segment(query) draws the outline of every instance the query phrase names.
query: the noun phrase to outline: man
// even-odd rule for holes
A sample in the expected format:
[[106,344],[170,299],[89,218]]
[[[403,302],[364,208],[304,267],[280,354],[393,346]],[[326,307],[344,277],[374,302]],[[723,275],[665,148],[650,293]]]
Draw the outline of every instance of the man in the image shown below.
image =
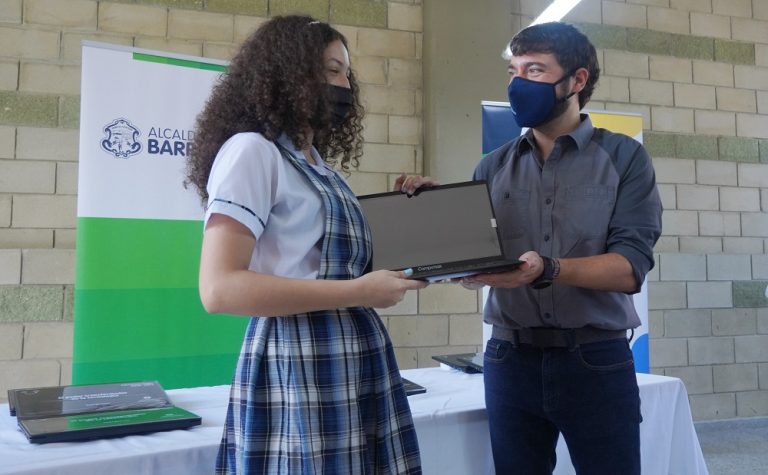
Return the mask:
[[518,125],[529,128],[525,134],[487,155],[476,168],[474,178],[488,181],[506,254],[527,262],[513,272],[470,276],[461,281],[466,287],[491,286],[483,317],[494,328],[487,344],[484,366],[486,401],[495,467],[498,474],[551,474],[555,466],[555,448],[559,432],[563,434],[578,474],[640,474],[639,425],[641,421],[639,395],[632,354],[625,334],[640,324],[630,295],[639,291],[646,275],[654,265],[652,249],[660,234],[662,210],[650,157],[641,145],[629,137],[594,128],[588,116],[579,112],[589,99],[600,74],[595,49],[584,34],[568,24],[556,22],[531,26],[519,32],[509,43],[509,97]]

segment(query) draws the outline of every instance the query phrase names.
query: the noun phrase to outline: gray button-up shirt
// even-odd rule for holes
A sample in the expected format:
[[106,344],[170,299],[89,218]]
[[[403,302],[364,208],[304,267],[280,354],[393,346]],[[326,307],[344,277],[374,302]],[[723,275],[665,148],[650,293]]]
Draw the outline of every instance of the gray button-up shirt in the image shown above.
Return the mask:
[[[593,256],[611,252],[623,255],[631,263],[639,291],[647,273],[654,265],[652,249],[661,233],[661,204],[650,157],[640,143],[627,136],[594,127],[587,115],[582,115],[580,125],[572,132],[557,138],[551,154],[543,163],[538,159],[531,131],[490,153],[476,167],[474,179],[488,182],[505,253],[508,258],[516,258],[531,249],[545,256],[561,258]],[[508,329],[536,327],[578,328],[589,325],[597,328],[615,330],[634,328],[640,325],[630,294],[587,289],[556,283],[544,290],[535,290],[529,286],[512,289],[492,288],[484,312],[484,321]]]

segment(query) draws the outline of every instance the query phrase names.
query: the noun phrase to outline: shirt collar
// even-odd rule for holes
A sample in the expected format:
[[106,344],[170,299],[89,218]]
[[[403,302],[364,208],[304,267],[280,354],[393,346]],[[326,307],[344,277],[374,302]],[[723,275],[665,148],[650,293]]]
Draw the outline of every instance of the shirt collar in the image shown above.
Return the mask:
[[574,141],[580,151],[583,151],[589,143],[594,133],[594,127],[588,114],[582,113],[580,116],[580,122],[579,126],[568,134]]
[[[583,151],[589,143],[594,132],[594,127],[588,114],[582,113],[580,116],[580,122],[578,126],[568,133],[559,137],[570,137],[576,145],[579,151]],[[535,142],[532,129],[528,129],[523,135],[517,146],[518,155],[534,147]]]
[[[284,132],[278,137],[277,142],[292,154],[297,159],[307,162],[306,158],[301,150],[297,148],[291,139]],[[310,150],[312,156],[315,160],[317,167],[321,167],[330,170],[331,168],[322,158],[314,146],[312,146]]]

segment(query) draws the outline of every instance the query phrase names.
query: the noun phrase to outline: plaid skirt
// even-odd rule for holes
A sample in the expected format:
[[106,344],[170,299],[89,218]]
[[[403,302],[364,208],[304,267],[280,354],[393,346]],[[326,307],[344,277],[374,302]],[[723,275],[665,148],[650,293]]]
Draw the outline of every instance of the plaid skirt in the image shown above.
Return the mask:
[[382,322],[374,311],[366,308],[349,308],[283,317],[253,317],[249,323],[232,386],[224,433],[217,459],[216,474],[421,474],[417,438],[392,346]]

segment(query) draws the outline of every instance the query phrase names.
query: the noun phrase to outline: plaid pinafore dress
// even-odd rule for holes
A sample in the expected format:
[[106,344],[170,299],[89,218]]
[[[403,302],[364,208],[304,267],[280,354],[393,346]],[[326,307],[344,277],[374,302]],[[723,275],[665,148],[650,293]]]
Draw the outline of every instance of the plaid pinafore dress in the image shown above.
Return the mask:
[[[390,340],[379,317],[372,309],[357,307],[314,312],[287,317],[255,317],[250,319],[233,380],[225,428],[217,459],[216,474],[324,474],[328,475],[397,474],[421,474],[418,442]],[[353,279],[363,273],[370,258],[370,234],[355,196],[344,180],[335,174],[323,175],[279,146],[282,154],[321,194],[326,215],[318,279]]]

